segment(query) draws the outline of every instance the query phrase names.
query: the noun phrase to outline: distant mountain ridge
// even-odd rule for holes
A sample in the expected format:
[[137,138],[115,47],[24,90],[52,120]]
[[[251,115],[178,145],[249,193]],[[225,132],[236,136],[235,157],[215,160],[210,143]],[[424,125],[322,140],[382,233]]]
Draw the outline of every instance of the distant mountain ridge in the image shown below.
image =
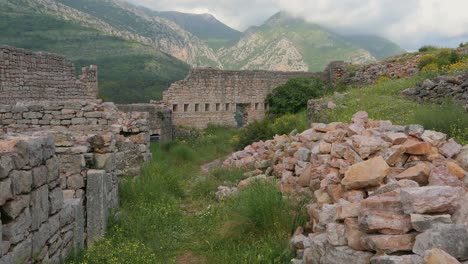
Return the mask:
[[166,89],[171,82],[184,78],[190,66],[195,67],[214,67],[222,69],[254,69],[288,71],[322,71],[331,60],[345,60],[357,63],[365,63],[403,52],[397,45],[383,38],[375,36],[342,36],[320,26],[281,12],[273,16],[260,26],[250,28],[242,33],[230,28],[209,14],[188,14],[176,12],[160,12],[119,0],[0,0],[0,43],[33,50],[42,50],[64,55],[74,61],[78,67],[92,63],[100,66],[100,84],[102,97],[119,103],[130,102],[143,102],[160,98],[162,90]]

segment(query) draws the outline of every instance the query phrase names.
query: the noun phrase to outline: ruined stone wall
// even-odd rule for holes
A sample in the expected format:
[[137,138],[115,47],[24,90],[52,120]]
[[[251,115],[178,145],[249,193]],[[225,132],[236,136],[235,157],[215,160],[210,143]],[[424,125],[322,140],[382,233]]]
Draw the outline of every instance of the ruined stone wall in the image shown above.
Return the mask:
[[246,114],[243,122],[244,124],[263,117],[268,106],[264,102],[267,95],[275,88],[286,83],[289,79],[299,77],[309,77],[316,76],[326,79],[322,73],[298,72],[279,72],[257,71],[227,71],[212,69],[192,69],[188,76],[184,80],[173,83],[167,91],[163,93],[163,101],[173,112],[174,125],[203,128],[210,124],[215,124],[233,126],[239,125],[235,118],[236,112],[242,107]]
[[[11,188],[12,194],[2,200],[0,193],[0,205],[7,207],[26,204],[40,204],[46,213],[49,209],[53,205],[71,216],[60,214],[56,216],[57,211],[51,211],[50,216],[53,220],[48,220],[44,217],[44,227],[38,231],[28,223],[33,213],[22,207],[16,210],[25,211],[20,215],[2,215],[6,209],[1,208],[3,230],[8,230],[9,226],[26,234],[17,239],[8,233],[3,233],[3,241],[0,248],[0,263],[15,263],[15,261],[31,260],[36,263],[41,263],[46,260],[57,263],[67,255],[72,248],[88,245],[104,234],[110,209],[118,205],[118,175],[135,173],[142,163],[150,159],[148,114],[140,112],[119,112],[114,104],[96,100],[90,101],[72,100],[59,102],[42,101],[13,105],[0,105],[0,174],[10,175],[11,162],[17,163],[15,159],[3,158],[2,153],[27,159],[45,156],[43,163],[22,165],[15,170],[21,170],[20,184],[34,184],[36,175],[48,175],[50,170],[54,169],[53,184],[47,183],[50,189],[47,197],[46,189],[41,186],[33,186],[31,190],[37,187],[42,187],[40,195],[29,195],[27,203],[23,201],[23,193],[14,193],[15,183],[3,180],[4,176],[0,176],[0,190],[5,196]],[[64,230],[55,235],[56,229],[50,229],[51,221],[63,221]],[[36,133],[31,136],[18,135],[14,133]],[[41,247],[39,257],[34,247]],[[35,239],[35,232],[41,232]],[[40,154],[47,151],[53,154]],[[45,135],[43,140],[38,135]],[[36,164],[42,168],[35,169]],[[50,176],[37,176],[46,178]],[[68,232],[73,229],[73,233]]]
[[0,234],[0,263],[58,263],[62,260],[75,248],[82,248],[85,242],[85,234],[84,197],[78,198],[64,198],[59,176],[59,161],[56,155],[53,136],[47,133],[41,133],[30,136],[22,135],[9,135],[0,137],[0,209],[1,213]]
[[159,142],[163,144],[167,143],[172,141],[174,137],[174,128],[172,122],[172,111],[168,108],[160,105],[152,104],[128,104],[126,105],[117,105],[118,109],[123,112],[145,112],[149,114],[148,118],[150,133],[152,135],[159,135]]
[[468,73],[465,73],[454,76],[439,76],[431,80],[427,79],[416,86],[416,87],[407,89],[401,92],[402,94],[410,98],[419,102],[432,102],[434,103],[441,102],[446,99],[451,99],[455,102],[460,104],[468,111]]
[[83,72],[78,81],[75,77],[75,68],[73,64],[61,56],[40,52],[35,53],[16,48],[0,46],[0,104],[14,104],[18,102],[44,100],[92,99],[97,98],[97,66],[92,66],[83,68]]

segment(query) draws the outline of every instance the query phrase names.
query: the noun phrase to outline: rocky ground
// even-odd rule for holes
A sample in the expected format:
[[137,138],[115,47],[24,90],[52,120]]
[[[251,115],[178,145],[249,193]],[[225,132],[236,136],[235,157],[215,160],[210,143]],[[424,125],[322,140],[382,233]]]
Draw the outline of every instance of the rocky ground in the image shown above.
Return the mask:
[[[240,182],[238,186],[240,190],[255,180],[275,179],[284,195],[306,193],[312,194],[316,198],[307,206],[310,220],[306,226],[298,228],[292,239],[292,245],[298,253],[294,263],[458,263],[468,260],[468,146],[463,147],[442,133],[426,130],[420,125],[398,126],[388,121],[371,121],[366,112],[358,112],[353,116],[351,124],[337,123],[323,124],[313,123],[310,129],[300,134],[277,136],[272,140],[257,142],[234,154],[224,161],[224,167],[252,168],[249,178]],[[219,187],[219,198],[235,194],[238,188]]]

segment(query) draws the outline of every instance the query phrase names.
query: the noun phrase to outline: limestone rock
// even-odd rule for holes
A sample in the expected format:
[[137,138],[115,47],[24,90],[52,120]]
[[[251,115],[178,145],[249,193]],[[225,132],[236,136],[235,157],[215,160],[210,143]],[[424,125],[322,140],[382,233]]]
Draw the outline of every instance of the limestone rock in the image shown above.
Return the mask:
[[346,172],[344,178],[340,183],[349,189],[358,189],[367,187],[376,186],[380,185],[387,174],[389,170],[389,167],[383,158],[379,156],[363,162],[352,165]]
[[356,218],[346,218],[344,222],[345,226],[345,230],[346,238],[348,242],[348,246],[355,250],[365,250],[365,249],[361,241],[361,238],[367,234],[359,229],[358,219]]
[[405,152],[412,155],[421,155],[430,154],[432,150],[432,146],[431,144],[427,142],[411,141],[406,141],[404,145],[406,148]]
[[429,229],[430,229],[438,224],[450,224],[452,223],[451,216],[449,215],[427,215],[415,214],[411,214],[411,224],[414,229],[419,232],[423,232]]
[[451,158],[460,153],[462,146],[456,142],[452,139],[450,139],[450,140],[439,148],[439,152],[443,155],[448,158]]
[[465,145],[461,150],[459,154],[456,156],[456,160],[464,170],[468,171],[468,145]]
[[407,188],[403,188],[400,193],[403,209],[406,214],[419,213],[417,214],[434,213],[452,213],[459,208],[459,201],[463,192],[462,188],[446,186],[427,186],[429,187]]
[[457,225],[453,224],[449,225],[445,224],[440,224],[420,234],[416,237],[416,241],[413,248],[413,252],[421,256],[424,256],[426,250],[429,250],[433,248],[437,248],[443,250],[455,258],[464,260],[468,258],[468,225]]
[[373,255],[372,253],[368,252],[361,251],[357,251],[351,248],[346,246],[336,247],[331,247],[327,247],[325,258],[322,263],[333,264],[353,263],[354,264],[368,264]]
[[8,200],[13,198],[13,195],[11,189],[11,179],[7,179],[3,181],[0,181],[0,206],[2,205]]
[[453,216],[453,219],[454,223],[468,225],[468,192],[467,191],[460,202],[460,207],[455,213]]
[[425,264],[460,264],[460,262],[446,252],[442,250],[437,248],[432,248],[434,249],[428,250],[424,253],[424,260]]
[[415,242],[416,234],[406,234],[402,235],[367,235],[362,237],[362,243],[366,249],[375,251],[379,252],[390,253],[401,251],[411,251]]
[[362,230],[370,232],[376,231],[380,233],[385,234],[392,235],[405,234],[412,229],[411,223],[410,216],[389,211],[364,211],[359,217],[359,226]]
[[426,185],[428,182],[428,178],[431,171],[431,167],[428,164],[424,163],[420,163],[410,168],[409,168],[396,176],[395,178],[399,180],[404,179],[412,180],[422,185]]
[[346,234],[345,229],[345,225],[342,224],[330,223],[326,225],[327,233],[327,237],[328,243],[334,246],[342,246],[347,245]]
[[438,146],[443,142],[446,140],[446,134],[434,131],[429,130],[425,130],[421,137],[425,142],[429,142],[430,143],[434,146]]

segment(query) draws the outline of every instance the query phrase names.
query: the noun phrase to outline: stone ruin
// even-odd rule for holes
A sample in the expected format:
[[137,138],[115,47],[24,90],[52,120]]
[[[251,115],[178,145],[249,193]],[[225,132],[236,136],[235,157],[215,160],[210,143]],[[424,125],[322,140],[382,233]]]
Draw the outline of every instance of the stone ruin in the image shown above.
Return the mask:
[[77,81],[75,78],[75,68],[73,64],[61,56],[42,52],[35,53],[24,50],[6,46],[0,46],[0,104],[14,104],[18,102],[46,100],[91,99],[97,98],[98,85],[97,66],[83,67],[82,74]]
[[241,127],[255,120],[262,118],[266,113],[268,106],[265,102],[266,96],[275,88],[286,83],[289,79],[299,77],[316,77],[325,78],[323,73],[297,72],[242,71],[228,71],[209,68],[199,68],[191,70],[189,74],[184,80],[173,83],[167,91],[163,92],[163,98],[162,103],[170,107],[173,113],[173,123],[178,126],[204,128],[209,124]]
[[428,79],[420,83],[415,87],[402,91],[402,94],[416,101],[421,102],[434,102],[436,103],[444,100],[448,98],[461,105],[468,111],[468,72],[463,74],[459,74],[455,76],[438,76],[432,80]]
[[232,195],[253,182],[270,180],[276,182],[285,195],[309,194],[316,198],[307,206],[309,220],[306,225],[297,229],[291,241],[292,245],[297,252],[297,258],[291,263],[312,264],[340,264],[344,263],[369,264],[423,264],[459,263],[468,259],[468,145],[463,147],[442,133],[426,130],[420,125],[397,126],[388,121],[371,121],[366,112],[358,112],[353,117],[351,124],[339,123],[322,124],[314,122],[309,129],[300,134],[276,136],[273,140],[257,142],[234,154],[224,161],[224,166],[255,169],[245,174],[250,177],[240,182],[236,189],[224,186],[219,187],[218,197]]
[[60,56],[43,53],[32,53],[8,47],[0,49],[0,236],[0,263],[61,263],[70,252],[91,244],[104,234],[110,210],[118,205],[118,176],[135,174],[143,163],[152,157],[149,149],[151,130],[156,126],[150,122],[152,117],[149,112],[128,108],[122,112],[112,103],[106,103],[96,99],[97,87],[97,68],[93,66],[85,68],[80,80],[75,80],[73,65]]

